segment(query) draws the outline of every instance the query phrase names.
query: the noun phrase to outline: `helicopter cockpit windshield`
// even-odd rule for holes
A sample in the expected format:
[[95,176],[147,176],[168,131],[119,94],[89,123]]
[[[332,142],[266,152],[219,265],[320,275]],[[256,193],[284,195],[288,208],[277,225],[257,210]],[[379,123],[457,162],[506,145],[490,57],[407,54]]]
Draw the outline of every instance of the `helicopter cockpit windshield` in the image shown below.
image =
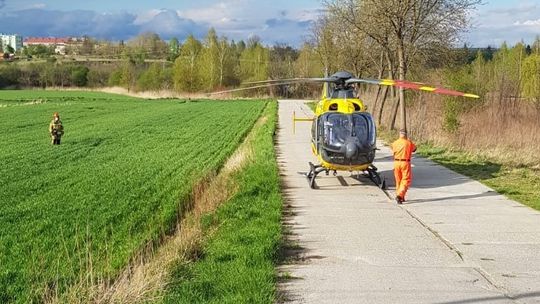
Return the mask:
[[[327,113],[320,116],[316,124],[317,132],[315,141],[317,148],[323,157],[328,161],[334,163],[368,163],[373,161],[376,139],[376,135],[375,126],[372,118],[369,113],[354,113],[350,114],[336,113]],[[346,151],[351,149],[354,145],[354,153],[349,158],[345,157]]]
[[370,115],[363,113],[357,113],[350,115],[335,113],[336,114],[329,115],[324,122],[324,143],[329,147],[338,149],[353,137],[361,146],[369,146],[375,144],[375,134],[373,121]]

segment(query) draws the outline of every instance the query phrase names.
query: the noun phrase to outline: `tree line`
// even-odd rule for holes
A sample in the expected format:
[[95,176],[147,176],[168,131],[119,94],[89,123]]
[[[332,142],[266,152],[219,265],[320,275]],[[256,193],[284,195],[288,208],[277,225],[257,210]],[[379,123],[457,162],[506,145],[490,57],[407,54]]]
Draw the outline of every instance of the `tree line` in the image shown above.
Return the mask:
[[[52,47],[34,46],[23,49],[19,62],[6,62],[0,65],[0,88],[45,87],[92,87],[119,86],[135,91],[174,90],[180,92],[210,92],[215,90],[237,86],[244,82],[283,78],[322,76],[323,70],[314,47],[308,43],[299,50],[285,44],[265,45],[256,37],[239,41],[230,40],[223,36],[219,37],[214,29],[210,29],[205,38],[200,40],[191,35],[181,43],[177,38],[166,42],[154,33],[144,33],[127,42],[98,42],[88,38],[82,45],[69,47],[65,56],[55,55]],[[283,88],[276,88],[276,93],[281,95],[300,94],[302,87]]]
[[[245,82],[271,79],[317,77],[340,70],[350,71],[358,77],[402,79],[432,82],[478,93],[501,91],[497,86],[517,82],[512,87],[515,96],[537,99],[537,42],[531,46],[520,44],[515,47],[501,46],[499,50],[489,48],[482,50],[482,58],[467,46],[456,48],[460,33],[468,27],[468,14],[480,1],[473,0],[392,0],[383,2],[374,0],[326,0],[324,13],[313,26],[311,37],[298,49],[283,44],[265,45],[256,37],[237,42],[218,35],[214,29],[210,29],[205,37],[199,40],[192,36],[181,42],[176,38],[166,42],[154,33],[144,33],[128,41],[111,42],[94,40],[86,36],[80,44],[68,45],[65,56],[54,55],[53,48],[37,46],[24,49],[21,54],[22,58],[39,58],[41,62],[32,61],[8,62],[0,65],[0,87],[45,87],[86,86],[90,87],[121,86],[133,91],[172,90],[183,92],[208,92],[240,85]],[[391,88],[375,88],[372,110],[377,117],[390,108],[392,118],[391,128],[395,127],[398,113],[401,117],[401,125],[405,127],[405,91]],[[273,88],[270,92],[279,96],[310,96],[316,87],[298,84]],[[484,66],[475,79],[470,73],[478,65]],[[518,59],[519,65],[512,65]]]

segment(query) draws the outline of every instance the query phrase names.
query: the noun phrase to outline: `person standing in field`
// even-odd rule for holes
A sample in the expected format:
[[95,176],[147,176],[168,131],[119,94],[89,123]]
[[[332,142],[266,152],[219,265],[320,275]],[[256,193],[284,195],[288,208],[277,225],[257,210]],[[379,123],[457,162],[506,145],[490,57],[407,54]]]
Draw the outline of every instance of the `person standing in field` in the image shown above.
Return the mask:
[[400,137],[392,145],[394,160],[394,173],[396,184],[396,202],[401,205],[405,200],[406,193],[412,183],[412,175],[411,160],[412,154],[416,151],[416,147],[414,143],[408,139],[406,130],[400,130]]
[[60,145],[61,141],[61,137],[63,136],[64,132],[64,128],[60,119],[58,111],[53,114],[53,119],[50,124],[49,127],[49,131],[51,135],[53,145]]

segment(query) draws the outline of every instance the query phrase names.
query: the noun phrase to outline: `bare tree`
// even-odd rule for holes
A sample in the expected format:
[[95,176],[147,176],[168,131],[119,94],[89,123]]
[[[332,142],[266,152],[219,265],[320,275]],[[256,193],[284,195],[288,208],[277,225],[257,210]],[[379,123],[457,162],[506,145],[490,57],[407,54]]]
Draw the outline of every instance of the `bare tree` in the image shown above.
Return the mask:
[[[384,1],[376,0],[329,0],[324,3],[330,14],[336,14],[349,24],[357,28],[376,41],[387,51],[389,61],[393,57],[397,59],[398,80],[405,80],[411,59],[417,55],[426,55],[422,52],[434,44],[443,47],[449,47],[457,42],[460,34],[467,28],[469,21],[469,11],[482,2],[478,0],[388,0]],[[401,117],[401,129],[407,129],[404,91],[401,87],[398,91]]]

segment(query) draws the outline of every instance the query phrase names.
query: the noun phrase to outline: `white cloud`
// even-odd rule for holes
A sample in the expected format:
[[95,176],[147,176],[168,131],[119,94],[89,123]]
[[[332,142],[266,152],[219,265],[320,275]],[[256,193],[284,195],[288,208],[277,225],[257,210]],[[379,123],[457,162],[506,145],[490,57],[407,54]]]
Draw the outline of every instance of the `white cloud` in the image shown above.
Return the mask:
[[204,7],[178,11],[179,16],[188,19],[214,27],[219,34],[235,40],[246,39],[251,36],[258,35],[265,43],[283,42],[295,45],[300,45],[303,39],[308,33],[311,24],[321,13],[320,9],[312,8],[314,9],[307,8],[292,10],[286,10],[279,8],[273,3],[269,1],[259,5],[253,5],[253,1],[249,0],[222,0],[220,2]]
[[516,26],[540,26],[540,18],[536,20],[528,20],[521,22],[522,21],[517,21],[513,24]]
[[138,13],[136,20],[133,22],[136,24],[143,24],[150,21],[156,16],[161,13],[167,11],[163,9],[151,9],[153,10],[146,11],[139,14]]
[[59,11],[40,9],[27,9],[5,13],[0,13],[0,24],[4,24],[3,31],[10,33],[18,33],[26,37],[45,36],[79,36],[88,35],[92,37],[103,39],[122,40],[129,39],[140,33],[150,31],[155,32],[166,39],[173,37],[184,38],[193,33],[198,36],[202,36],[209,26],[179,17],[175,10],[165,10],[140,18],[137,15],[125,12],[117,13],[98,13],[94,11]]
[[504,42],[512,44],[522,41],[528,43],[532,43],[536,35],[540,34],[540,5],[523,1],[516,3],[509,3],[507,7],[502,7],[495,9],[487,9],[481,6],[477,11],[472,14],[473,23],[474,27],[470,31],[465,37],[467,42],[474,46],[483,47],[490,45],[493,46],[498,46]]
[[[309,34],[309,29],[312,23],[321,13],[320,9],[305,7],[287,10],[281,5],[277,5],[280,0],[270,1],[262,1],[255,5],[253,0],[221,0],[210,5],[202,5],[186,10],[153,9],[135,13],[128,11],[107,12],[103,13],[89,10],[52,10],[37,0],[25,0],[27,6],[19,5],[17,9],[11,8],[7,11],[0,11],[0,21],[5,31],[20,33],[24,36],[77,36],[86,35],[115,40],[125,40],[145,31],[155,32],[166,39],[173,37],[184,39],[188,34],[193,34],[198,38],[203,38],[210,27],[215,28],[218,34],[234,40],[244,40],[257,34],[266,44],[281,42],[299,46],[305,36]],[[1,7],[5,0],[0,0]]]

